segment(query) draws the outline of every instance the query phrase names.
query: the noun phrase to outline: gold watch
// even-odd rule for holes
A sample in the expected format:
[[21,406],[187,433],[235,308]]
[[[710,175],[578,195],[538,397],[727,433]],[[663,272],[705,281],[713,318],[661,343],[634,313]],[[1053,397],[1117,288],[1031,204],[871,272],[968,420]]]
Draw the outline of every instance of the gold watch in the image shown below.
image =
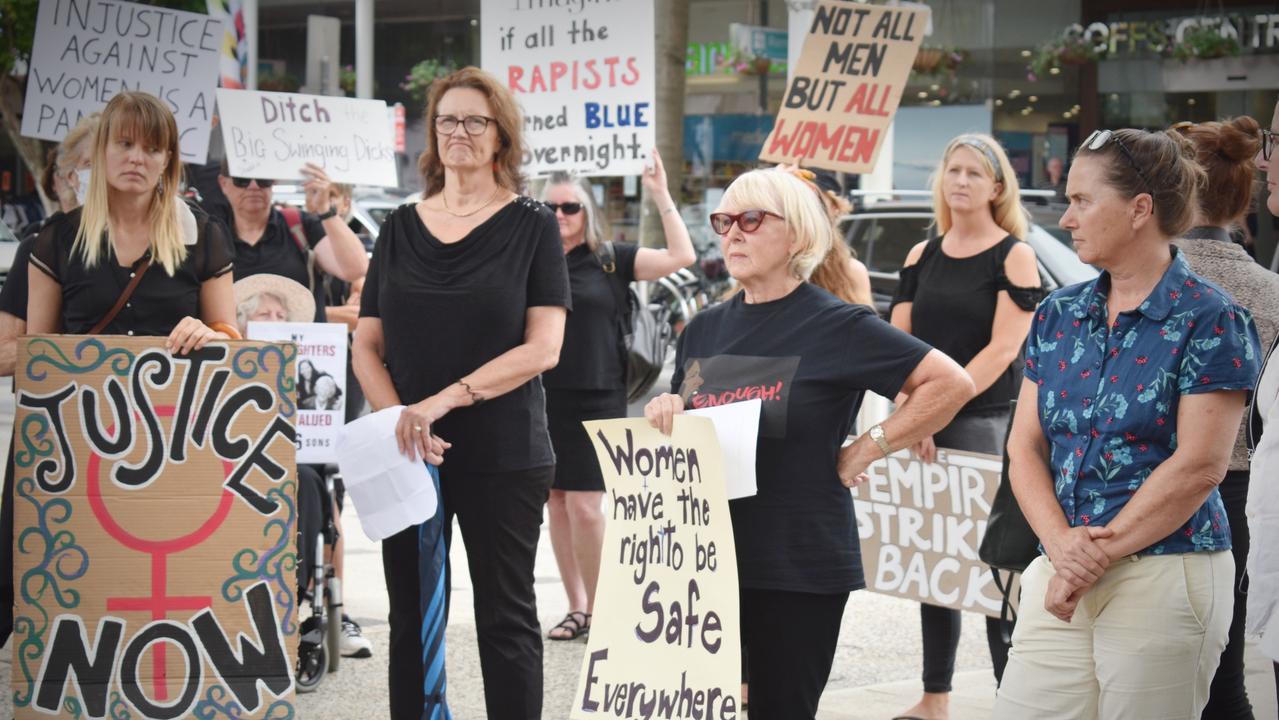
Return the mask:
[[883,428],[880,424],[876,424],[868,429],[868,434],[880,449],[884,456],[888,457],[892,451],[891,447],[887,441],[885,432]]

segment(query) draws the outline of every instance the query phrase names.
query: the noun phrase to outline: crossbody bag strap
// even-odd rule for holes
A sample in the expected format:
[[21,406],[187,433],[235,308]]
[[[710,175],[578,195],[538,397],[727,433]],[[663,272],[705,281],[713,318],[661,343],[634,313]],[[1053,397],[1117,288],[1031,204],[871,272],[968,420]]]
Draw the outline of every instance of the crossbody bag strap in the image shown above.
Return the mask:
[[151,265],[151,257],[146,257],[133,273],[133,277],[124,289],[113,306],[102,319],[91,328],[88,334],[94,335],[99,334],[113,321],[126,305],[140,283],[144,275]]
[[594,254],[608,278],[609,285],[614,295],[617,309],[622,316],[629,316],[630,308],[626,288],[620,276],[617,272],[615,248],[612,241],[603,241],[596,250]]

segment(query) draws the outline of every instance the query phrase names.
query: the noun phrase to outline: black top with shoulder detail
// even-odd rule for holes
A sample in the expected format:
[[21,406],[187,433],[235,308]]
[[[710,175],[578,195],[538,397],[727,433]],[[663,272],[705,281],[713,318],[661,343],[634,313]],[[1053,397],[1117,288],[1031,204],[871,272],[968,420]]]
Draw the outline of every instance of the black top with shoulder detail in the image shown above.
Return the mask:
[[[916,264],[902,269],[897,294],[892,303],[911,302],[911,328],[915,337],[942,351],[964,367],[991,341],[999,291],[1005,291],[1020,309],[1032,311],[1044,295],[1042,287],[1025,288],[1012,285],[1005,273],[1005,259],[1018,240],[1010,234],[991,248],[970,257],[952,258],[941,250],[942,237],[929,240]],[[992,413],[1006,411],[1010,400],[1016,397],[1021,374],[1021,361],[1017,358],[993,383],[962,408],[959,415]]]
[[[143,276],[129,302],[104,330],[104,334],[154,336],[167,336],[183,317],[200,317],[200,289],[203,282],[231,272],[233,255],[231,243],[222,224],[197,207],[189,204],[196,221],[196,237],[184,238],[186,256],[171,277],[158,262]],[[86,334],[114,305],[127,286],[142,257],[130,266],[120,266],[112,252],[105,253],[94,267],[86,267],[78,253],[72,251],[81,216],[81,209],[77,209],[50,222],[41,230],[31,254],[30,263],[60,284],[62,292],[61,321],[63,333]]]

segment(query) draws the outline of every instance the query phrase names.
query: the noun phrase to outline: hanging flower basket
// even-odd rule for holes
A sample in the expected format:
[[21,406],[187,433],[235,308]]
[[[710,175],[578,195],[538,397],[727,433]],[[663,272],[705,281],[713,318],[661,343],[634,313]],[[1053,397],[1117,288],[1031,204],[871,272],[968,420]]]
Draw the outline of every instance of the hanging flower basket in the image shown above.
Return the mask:
[[296,77],[290,74],[277,75],[268,73],[259,75],[257,82],[257,89],[263,91],[288,92],[297,92],[300,88],[300,82]]
[[1165,50],[1169,57],[1185,62],[1192,60],[1205,60],[1238,56],[1242,52],[1237,38],[1222,36],[1219,26],[1200,24],[1188,27],[1183,33],[1180,41],[1169,42]]
[[917,53],[912,65],[912,70],[921,75],[938,75],[945,74],[953,77],[957,69],[967,60],[968,56],[966,51],[953,48],[921,47]]
[[1067,32],[1040,45],[1029,66],[1029,79],[1033,81],[1043,76],[1060,72],[1062,67],[1084,65],[1102,59],[1105,55],[1104,50],[1086,41],[1079,34]]
[[435,80],[450,75],[457,69],[451,60],[428,59],[420,62],[413,66],[400,85],[401,89],[407,91],[411,97],[420,102],[424,102],[430,87]]

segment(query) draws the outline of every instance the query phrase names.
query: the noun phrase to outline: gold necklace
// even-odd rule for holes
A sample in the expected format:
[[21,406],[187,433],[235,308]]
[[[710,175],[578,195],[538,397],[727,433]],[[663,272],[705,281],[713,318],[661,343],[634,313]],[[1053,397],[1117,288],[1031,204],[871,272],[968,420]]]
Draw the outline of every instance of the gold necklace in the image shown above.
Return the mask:
[[499,184],[490,198],[483,204],[468,212],[462,213],[455,212],[450,209],[447,204],[446,192],[442,189],[440,195],[443,205],[444,211],[453,216],[460,218],[472,216],[487,207],[495,200],[502,189]]

